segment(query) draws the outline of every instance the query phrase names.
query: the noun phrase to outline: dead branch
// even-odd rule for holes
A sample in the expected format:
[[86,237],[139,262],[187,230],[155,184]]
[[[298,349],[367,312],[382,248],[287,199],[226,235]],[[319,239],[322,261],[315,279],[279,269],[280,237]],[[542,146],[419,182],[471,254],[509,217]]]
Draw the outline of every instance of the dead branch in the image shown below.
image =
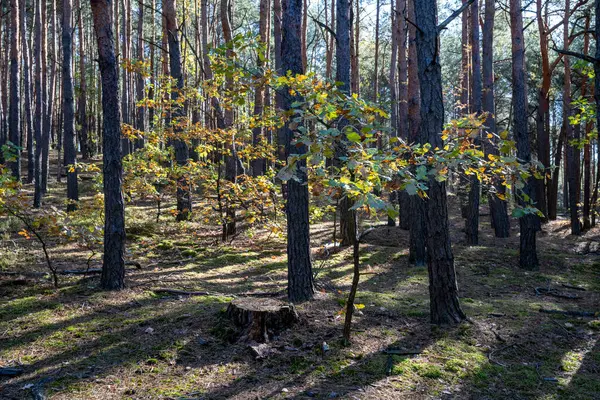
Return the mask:
[[573,316],[584,317],[594,317],[598,315],[600,313],[596,312],[585,311],[559,310],[554,310],[541,308],[540,307],[539,312],[543,313],[552,314],[556,314]]

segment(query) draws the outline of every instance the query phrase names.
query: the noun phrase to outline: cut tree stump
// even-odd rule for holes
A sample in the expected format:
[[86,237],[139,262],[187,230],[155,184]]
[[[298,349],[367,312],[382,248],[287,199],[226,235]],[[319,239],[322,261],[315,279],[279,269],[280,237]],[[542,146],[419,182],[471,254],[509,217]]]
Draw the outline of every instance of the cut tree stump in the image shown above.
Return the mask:
[[289,327],[300,319],[293,304],[287,303],[280,300],[268,298],[253,298],[245,297],[232,300],[227,309],[227,313],[235,325],[242,329],[242,333],[241,338],[246,339],[253,340],[259,343],[264,343],[269,341],[269,332],[273,333],[278,332]]

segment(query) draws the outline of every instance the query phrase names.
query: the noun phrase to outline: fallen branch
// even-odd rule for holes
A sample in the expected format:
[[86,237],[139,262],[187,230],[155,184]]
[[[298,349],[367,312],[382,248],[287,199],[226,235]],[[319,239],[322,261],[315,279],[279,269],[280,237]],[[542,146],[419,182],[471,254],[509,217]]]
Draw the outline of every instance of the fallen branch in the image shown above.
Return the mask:
[[385,354],[398,355],[417,355],[422,354],[422,351],[416,350],[411,350],[391,349],[387,349],[383,351]]
[[[158,288],[156,289],[152,289],[152,291],[156,294],[170,294],[174,295],[195,296],[205,296],[212,295],[208,292],[198,291],[186,291],[174,289],[162,288]],[[211,294],[215,294],[217,293],[213,293]]]
[[507,367],[507,365],[495,360],[494,361],[493,355],[518,345],[518,343],[514,343],[509,345],[508,345],[501,348],[497,350],[489,352],[488,355],[488,359],[490,362],[503,367]]
[[561,310],[555,310],[539,308],[539,312],[543,313],[552,314],[556,314],[573,316],[584,317],[594,317],[598,315],[599,314],[598,312],[580,311],[573,311],[569,310],[565,311]]
[[[57,275],[76,275],[99,274],[103,273],[101,268],[92,268],[90,269],[81,269],[59,270],[55,271]],[[32,272],[4,271],[0,271],[0,276],[13,276],[36,277],[43,277],[49,274],[46,272]],[[141,264],[134,262],[129,262],[128,265],[136,265],[135,269],[131,268],[125,270],[131,271],[142,268],[137,266]]]
[[588,290],[587,289],[579,286],[577,286],[566,284],[562,284],[563,287],[575,290],[584,291]]
[[537,287],[533,289],[535,290],[536,295],[547,295],[559,298],[574,299],[578,299],[581,297],[579,296],[567,294],[564,294],[554,289]]
[[157,262],[149,264],[145,267],[147,269],[157,267],[160,265],[178,265],[187,262],[193,261],[193,258],[190,258],[186,259],[170,261],[165,261]]
[[210,296],[208,295],[231,297],[275,297],[281,295],[285,292],[284,290],[276,292],[248,292],[236,294],[224,294],[215,292],[195,291],[188,291],[175,289],[163,288],[158,288],[154,289],[151,289],[151,291],[157,294],[165,294],[187,296]]
[[18,368],[6,367],[4,368],[0,368],[0,376],[15,376],[19,375],[23,373],[23,369]]

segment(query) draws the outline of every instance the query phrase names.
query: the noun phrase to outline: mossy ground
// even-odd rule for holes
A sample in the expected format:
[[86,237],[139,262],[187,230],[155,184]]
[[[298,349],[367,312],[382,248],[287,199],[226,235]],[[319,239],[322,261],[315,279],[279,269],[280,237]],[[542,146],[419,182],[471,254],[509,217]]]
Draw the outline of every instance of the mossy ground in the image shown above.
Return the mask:
[[[373,238],[361,247],[362,278],[357,299],[360,309],[355,315],[352,346],[341,345],[342,312],[351,277],[351,249],[325,251],[323,245],[330,240],[332,225],[327,223],[313,225],[318,294],[316,300],[298,306],[303,321],[273,340],[277,353],[265,360],[255,360],[245,344],[234,341],[236,332],[224,312],[231,297],[242,292],[284,292],[286,285],[285,242],[261,232],[240,236],[230,244],[219,244],[219,227],[207,227],[195,222],[179,224],[167,214],[157,223],[151,206],[130,206],[128,257],[142,264],[142,270],[128,270],[126,291],[99,292],[97,276],[62,277],[59,291],[43,279],[29,279],[25,285],[14,285],[12,276],[0,281],[0,366],[21,366],[25,373],[13,379],[1,378],[1,399],[25,399],[31,396],[29,384],[40,385],[50,399],[259,399],[307,398],[412,399],[600,399],[600,323],[597,318],[582,318],[539,313],[540,307],[551,309],[600,311],[600,262],[588,255],[580,255],[572,251],[579,239],[566,235],[564,220],[547,225],[538,245],[542,267],[537,273],[518,270],[517,231],[508,239],[494,239],[488,223],[483,220],[481,246],[467,248],[462,244],[460,217],[451,219],[457,272],[463,308],[471,320],[455,327],[430,326],[427,269],[408,266],[407,248],[408,233],[396,228],[380,228],[380,236],[399,238],[393,248]],[[3,270],[43,271],[37,244],[6,233],[0,247]],[[71,244],[52,247],[52,255],[60,269],[85,268],[88,252]],[[191,297],[157,296],[151,289],[159,287],[207,291],[215,295]],[[580,296],[574,300],[536,295],[534,288],[548,286]],[[390,348],[419,353],[412,355],[389,355],[383,352]],[[579,285],[587,290],[572,292],[561,284]],[[598,240],[598,231],[587,233],[585,240]],[[330,349],[322,352],[323,341]]]

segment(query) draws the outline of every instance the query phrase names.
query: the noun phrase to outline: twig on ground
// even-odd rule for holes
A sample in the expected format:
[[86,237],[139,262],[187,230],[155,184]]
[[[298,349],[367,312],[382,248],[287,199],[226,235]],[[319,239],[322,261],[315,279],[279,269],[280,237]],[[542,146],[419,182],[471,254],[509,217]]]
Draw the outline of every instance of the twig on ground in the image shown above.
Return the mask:
[[503,367],[507,367],[507,365],[493,359],[494,354],[496,354],[513,347],[518,345],[518,343],[515,343],[508,345],[501,348],[497,350],[491,351],[488,355],[488,359],[490,362]]
[[564,294],[560,292],[555,289],[551,289],[550,287],[546,288],[539,287],[535,287],[534,290],[537,296],[538,295],[547,295],[559,298],[574,299],[579,299],[582,297],[578,296],[569,294]]
[[584,311],[559,310],[555,310],[539,308],[539,312],[550,314],[559,314],[572,316],[585,317],[594,317],[598,315],[600,313],[596,312]]
[[0,368],[0,376],[15,376],[19,375],[23,373],[23,369],[19,368],[6,367],[4,368]]
[[563,283],[562,286],[566,288],[572,289],[574,290],[585,291],[588,289],[578,286],[577,286],[566,284]]
[[157,294],[171,294],[175,295],[194,296],[207,296],[212,294],[217,295],[217,293],[212,293],[201,291],[187,291],[174,289],[162,288],[158,288],[156,289],[152,289],[153,292]]

